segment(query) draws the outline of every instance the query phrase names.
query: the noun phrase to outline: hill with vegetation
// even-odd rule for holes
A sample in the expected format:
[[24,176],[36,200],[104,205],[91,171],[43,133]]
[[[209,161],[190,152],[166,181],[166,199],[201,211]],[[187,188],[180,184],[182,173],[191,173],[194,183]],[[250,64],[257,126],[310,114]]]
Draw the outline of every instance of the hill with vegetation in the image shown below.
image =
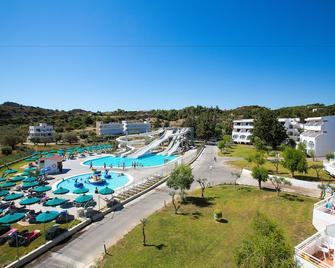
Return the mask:
[[[200,138],[209,138],[215,136],[219,137],[225,134],[230,134],[233,119],[254,118],[259,112],[268,108],[260,106],[244,106],[233,109],[221,109],[217,107],[192,106],[181,109],[138,111],[127,111],[120,109],[108,112],[95,112],[78,109],[74,109],[69,111],[48,109],[37,107],[23,105],[12,102],[6,102],[0,105],[0,132],[5,133],[13,130],[20,135],[27,136],[27,126],[43,122],[53,125],[58,133],[70,132],[76,130],[82,130],[93,129],[95,125],[95,121],[100,120],[105,122],[127,120],[144,120],[149,119],[155,129],[161,126],[187,126],[194,127],[196,136]],[[327,106],[323,104],[315,104],[287,107],[272,110],[279,117],[298,117],[302,119],[313,116],[335,115],[335,104]]]

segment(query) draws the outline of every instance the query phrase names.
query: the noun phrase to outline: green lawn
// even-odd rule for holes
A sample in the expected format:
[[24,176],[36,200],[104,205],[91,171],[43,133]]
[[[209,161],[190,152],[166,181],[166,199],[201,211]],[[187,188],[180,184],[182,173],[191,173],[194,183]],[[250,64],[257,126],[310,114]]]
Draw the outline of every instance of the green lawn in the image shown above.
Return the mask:
[[[141,225],[136,227],[114,246],[108,249],[108,253],[99,264],[102,267],[214,267],[235,267],[233,250],[238,247],[241,240],[250,229],[250,222],[258,210],[275,219],[284,230],[292,248],[301,241],[316,232],[312,224],[312,208],[317,199],[282,194],[279,198],[273,191],[261,191],[255,188],[243,187],[235,189],[231,186],[219,186],[206,190],[207,201],[203,202],[199,195],[199,191],[195,192],[191,202],[181,208],[182,215],[175,215],[170,205],[149,217],[146,229],[148,246],[142,246]],[[226,222],[218,223],[213,220],[213,209],[221,207]]]
[[[318,181],[315,170],[313,169],[308,169],[308,173],[303,173],[295,172],[295,174],[294,178],[309,181]],[[240,160],[230,161],[229,164],[241,168],[251,169],[256,165],[253,163],[251,163],[246,160],[242,159],[244,160]],[[281,165],[279,165],[278,174],[278,176],[291,177],[292,177],[290,171],[285,168]],[[275,174],[276,169],[272,163],[268,161],[266,161],[266,162],[263,166],[268,170],[270,174]],[[320,174],[320,180],[328,181],[332,180],[328,173],[321,169]],[[322,162],[318,162],[308,161],[308,165],[310,166],[314,164],[321,164],[322,166]]]
[[253,145],[235,144],[233,146],[225,151],[225,153],[219,152],[219,156],[240,157],[247,157],[252,155],[257,152],[256,151],[255,147]]
[[[17,254],[17,249],[18,249],[19,256],[22,256],[37,248],[42,245],[45,241],[44,236],[44,225],[42,224],[31,224],[27,226],[22,226],[18,224],[13,224],[12,227],[16,228],[22,231],[26,229],[30,231],[35,230],[37,230],[36,229],[41,231],[41,236],[32,242],[31,242],[29,246],[25,247],[23,246],[16,248],[17,247],[10,247],[7,243],[0,245],[0,267],[4,267],[10,263],[16,260]],[[68,228],[70,228],[78,224],[81,221],[75,219],[67,225],[68,224],[61,224],[60,226],[64,228],[70,227]],[[50,223],[46,223],[45,226],[46,230],[50,227],[56,223],[52,222]]]

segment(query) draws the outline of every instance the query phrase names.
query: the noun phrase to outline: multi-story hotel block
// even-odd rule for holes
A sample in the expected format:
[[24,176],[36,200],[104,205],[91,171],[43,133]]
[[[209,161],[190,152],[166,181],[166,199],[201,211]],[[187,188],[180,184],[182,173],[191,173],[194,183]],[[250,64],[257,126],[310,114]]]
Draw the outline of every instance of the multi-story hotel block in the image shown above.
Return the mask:
[[[236,143],[250,144],[253,131],[253,119],[244,119],[240,120],[234,120],[233,123],[232,140]],[[299,142],[299,140],[300,132],[302,128],[302,124],[300,124],[300,119],[296,118],[279,118],[278,121],[282,123],[287,132],[288,137],[293,140],[297,142]]]
[[233,121],[233,125],[232,138],[235,143],[250,144],[253,130],[253,119],[243,119],[241,120],[235,120]]
[[307,153],[314,151],[314,156],[323,156],[327,154],[327,153],[331,153],[335,151],[335,116],[325,116],[323,117],[314,117],[305,119],[304,130],[300,136],[300,142],[302,142],[306,145]]
[[298,118],[279,118],[278,121],[281,122],[285,129],[286,129],[289,139],[296,141],[294,142],[299,142],[300,137],[300,133],[301,133],[303,128],[303,124],[300,123],[300,119]]
[[52,125],[48,125],[45,123],[39,123],[39,125],[37,126],[29,126],[28,135],[28,141],[31,141],[31,139],[36,138],[40,139],[42,143],[44,141],[42,140],[52,139],[54,136],[55,132]]
[[105,123],[98,121],[96,123],[96,131],[97,135],[101,136],[102,135],[108,135],[112,136],[119,135],[125,135],[132,134],[149,132],[151,128],[150,123],[146,122],[134,122],[122,121],[122,123],[115,123],[111,122],[109,123]]

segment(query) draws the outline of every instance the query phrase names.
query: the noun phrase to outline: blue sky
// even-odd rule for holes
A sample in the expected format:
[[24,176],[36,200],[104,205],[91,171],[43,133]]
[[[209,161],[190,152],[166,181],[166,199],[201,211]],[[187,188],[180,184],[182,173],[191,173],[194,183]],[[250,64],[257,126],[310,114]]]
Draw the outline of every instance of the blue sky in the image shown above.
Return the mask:
[[130,110],[160,108],[179,108],[191,105],[218,106],[222,108],[232,108],[244,105],[261,105],[269,107],[278,107],[321,102],[329,105],[335,102],[335,4],[333,0],[247,1],[237,0],[225,1],[171,0],[167,1],[121,0],[29,0],[1,0],[0,6],[0,102],[13,101],[25,104],[50,108],[66,109],[79,108],[104,111],[120,108]]

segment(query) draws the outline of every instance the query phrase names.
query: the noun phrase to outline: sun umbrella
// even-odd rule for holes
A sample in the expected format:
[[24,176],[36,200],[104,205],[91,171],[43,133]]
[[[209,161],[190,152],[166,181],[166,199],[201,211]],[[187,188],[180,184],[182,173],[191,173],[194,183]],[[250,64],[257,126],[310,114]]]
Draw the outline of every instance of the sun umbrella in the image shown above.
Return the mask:
[[47,186],[43,185],[45,186],[40,186],[33,188],[34,191],[40,193],[46,192],[52,189],[50,186]]
[[10,192],[7,190],[0,190],[0,197],[2,197],[8,194]]
[[74,200],[76,203],[85,203],[92,200],[93,198],[93,196],[92,195],[88,195],[82,194],[84,195],[81,195]]
[[35,177],[28,177],[24,179],[23,178],[23,182],[33,182],[37,181],[37,178]]
[[69,189],[61,187],[56,190],[52,192],[55,194],[56,194],[60,195],[65,194],[69,192]]
[[57,218],[59,214],[59,212],[55,211],[47,211],[43,213],[40,213],[40,214],[36,216],[36,221],[42,223],[50,222],[51,221]]
[[12,174],[17,172],[17,170],[13,169],[9,169],[5,171],[4,172],[5,175]]
[[5,183],[0,183],[0,188],[8,188],[12,187],[16,185],[14,182],[3,182]]
[[40,182],[34,181],[32,182],[26,182],[22,184],[22,187],[25,188],[29,188],[34,187],[40,184],[38,183]]
[[23,197],[23,194],[19,193],[11,193],[7,195],[2,199],[5,201],[12,201],[20,198]]
[[43,205],[47,206],[51,206],[53,207],[61,205],[67,202],[69,200],[60,198],[54,197],[56,198],[50,199]]
[[21,181],[25,178],[21,176],[17,176],[10,178],[9,181],[14,182],[16,182]]
[[89,189],[82,187],[84,188],[78,188],[73,191],[73,193],[78,194],[83,194],[88,192],[89,190]]
[[29,205],[37,203],[40,201],[40,198],[34,197],[30,197],[23,199],[19,201],[19,204],[22,205]]
[[102,189],[99,191],[100,194],[105,195],[109,195],[114,193],[114,190],[108,187],[106,187]]
[[0,178],[0,182],[4,182],[8,179],[5,178]]
[[5,216],[0,218],[0,223],[3,224],[9,224],[14,223],[19,221],[25,217],[25,214],[23,213],[10,213],[12,214],[8,214]]
[[30,176],[30,173],[28,172],[24,172],[19,175],[21,176],[26,176],[26,177]]
[[28,167],[24,169],[24,172],[28,172],[36,170],[36,167]]

